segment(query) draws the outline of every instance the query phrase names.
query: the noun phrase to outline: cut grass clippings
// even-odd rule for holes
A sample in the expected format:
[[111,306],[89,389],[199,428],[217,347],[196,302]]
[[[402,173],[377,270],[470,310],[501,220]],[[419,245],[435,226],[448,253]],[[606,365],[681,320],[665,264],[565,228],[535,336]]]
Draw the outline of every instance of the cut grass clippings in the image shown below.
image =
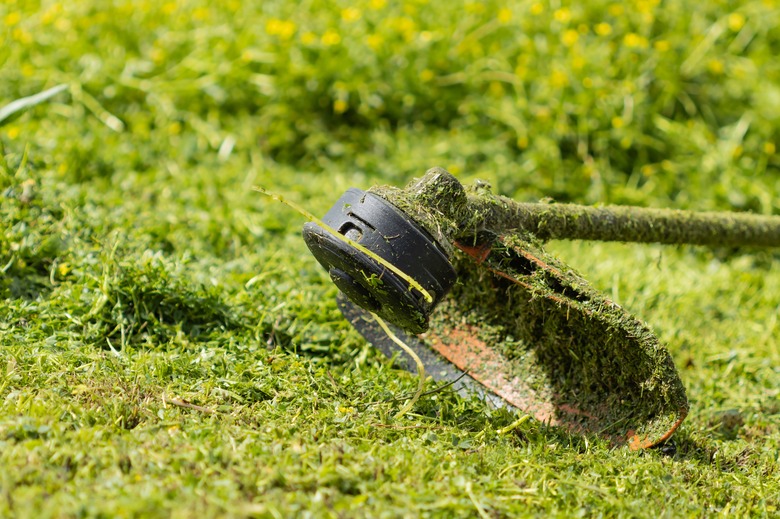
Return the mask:
[[69,90],[5,119],[0,130],[0,516],[20,517],[437,516],[597,515],[633,517],[778,514],[780,490],[780,344],[778,251],[556,242],[546,246],[620,305],[650,324],[673,357],[691,403],[690,415],[670,441],[655,449],[635,453],[590,436],[576,436],[444,390],[422,395],[402,418],[394,417],[419,384],[414,375],[395,368],[352,330],[335,307],[335,288],[300,239],[302,219],[251,190],[261,184],[319,216],[348,188],[403,184],[439,164],[468,184],[479,178],[499,193],[526,202],[546,197],[589,204],[631,203],[651,207],[780,213],[777,1],[765,0],[730,3],[654,2],[383,2],[257,2],[19,2],[0,4],[0,107],[64,84]]

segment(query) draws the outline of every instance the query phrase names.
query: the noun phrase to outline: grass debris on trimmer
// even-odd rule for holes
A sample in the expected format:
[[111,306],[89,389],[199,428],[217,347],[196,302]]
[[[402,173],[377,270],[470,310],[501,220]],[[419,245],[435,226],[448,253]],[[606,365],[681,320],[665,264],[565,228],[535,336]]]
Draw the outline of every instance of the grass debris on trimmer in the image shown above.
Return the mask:
[[[417,353],[433,379],[450,382],[462,393],[475,393],[497,404],[516,408],[547,424],[561,426],[576,434],[595,434],[635,449],[650,447],[669,438],[689,412],[685,390],[670,355],[649,327],[595,289],[567,265],[544,251],[542,239],[581,239],[714,245],[780,245],[780,218],[746,214],[706,213],[624,207],[586,207],[563,204],[523,204],[492,194],[481,186],[466,189],[447,171],[436,167],[404,189],[377,186],[368,192],[350,189],[323,218],[324,226],[312,221],[304,225],[304,237],[309,248],[340,289],[339,308],[355,328],[389,357],[399,350],[371,315],[375,314],[395,326],[394,332]],[[402,357],[401,364],[411,371],[414,365]],[[406,274],[425,292],[410,286]],[[349,239],[333,236],[332,229]]]

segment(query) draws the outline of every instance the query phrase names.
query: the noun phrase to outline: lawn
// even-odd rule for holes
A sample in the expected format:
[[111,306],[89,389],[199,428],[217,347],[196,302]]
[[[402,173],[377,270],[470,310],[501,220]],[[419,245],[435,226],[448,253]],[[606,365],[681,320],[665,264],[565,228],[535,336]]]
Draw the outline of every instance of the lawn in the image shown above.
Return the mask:
[[780,258],[778,251],[551,241],[547,249],[574,267],[601,291],[649,324],[671,353],[689,396],[691,413],[670,442],[639,452],[528,420],[506,431],[519,417],[445,390],[421,398],[403,418],[394,417],[418,382],[413,374],[397,369],[350,327],[335,305],[337,290],[301,240],[302,216],[251,189],[263,185],[321,216],[347,188],[404,184],[434,165],[444,166],[466,184],[486,180],[495,192],[523,201],[538,200],[780,214],[780,4],[775,0],[699,2],[692,0],[453,2],[421,0],[292,1],[6,0],[0,6],[0,107],[63,83],[65,92],[0,122],[0,517],[409,516],[413,517],[614,516],[624,517],[776,516],[780,503]]

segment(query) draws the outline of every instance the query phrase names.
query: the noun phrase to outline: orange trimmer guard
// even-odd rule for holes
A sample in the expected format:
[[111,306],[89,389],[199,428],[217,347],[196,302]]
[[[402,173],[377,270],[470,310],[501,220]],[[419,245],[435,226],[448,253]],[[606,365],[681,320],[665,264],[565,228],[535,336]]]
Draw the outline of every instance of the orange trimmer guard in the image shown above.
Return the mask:
[[[432,377],[453,380],[456,373],[468,373],[459,383],[491,399],[502,401],[544,423],[565,428],[574,434],[605,436],[614,444],[637,449],[650,447],[669,438],[687,415],[688,405],[685,391],[669,353],[647,326],[593,288],[573,270],[544,251],[538,242],[519,233],[498,236],[485,233],[459,241],[453,260],[459,280],[447,298],[432,313],[429,330],[416,337],[405,336],[408,344],[421,354]],[[390,355],[389,344],[365,315],[359,316],[360,310],[355,307],[345,313],[359,331]]]

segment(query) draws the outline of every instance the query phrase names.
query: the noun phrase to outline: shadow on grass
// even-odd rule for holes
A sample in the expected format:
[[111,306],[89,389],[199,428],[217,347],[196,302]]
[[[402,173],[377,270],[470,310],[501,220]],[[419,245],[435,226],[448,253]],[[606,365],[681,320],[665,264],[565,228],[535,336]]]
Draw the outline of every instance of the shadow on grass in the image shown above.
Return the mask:
[[[722,472],[733,472],[750,463],[751,453],[749,448],[732,455],[726,455],[720,447],[711,439],[702,440],[695,438],[686,431],[680,431],[667,441],[651,449],[664,456],[678,461],[682,460],[691,461],[714,468]],[[728,440],[734,438],[723,438]]]
[[52,287],[47,277],[35,274],[21,275],[14,272],[7,274],[0,285],[0,296],[5,292],[12,299],[22,299],[30,301],[46,297],[50,294]]
[[[52,271],[59,257],[66,253],[66,243],[57,236],[37,236],[30,239],[33,244],[28,244],[9,256],[0,255],[0,297],[9,297],[13,299],[22,299],[30,301],[46,297],[52,292]],[[19,247],[18,243],[13,241],[3,243],[3,237],[0,236],[0,249]]]
[[239,309],[232,307],[213,289],[200,285],[194,285],[173,276],[164,268],[156,266],[127,266],[119,269],[115,276],[105,283],[100,297],[88,314],[94,327],[91,339],[106,348],[121,345],[137,345],[144,344],[165,345],[182,336],[195,341],[207,341],[227,332],[251,332],[249,320]]

